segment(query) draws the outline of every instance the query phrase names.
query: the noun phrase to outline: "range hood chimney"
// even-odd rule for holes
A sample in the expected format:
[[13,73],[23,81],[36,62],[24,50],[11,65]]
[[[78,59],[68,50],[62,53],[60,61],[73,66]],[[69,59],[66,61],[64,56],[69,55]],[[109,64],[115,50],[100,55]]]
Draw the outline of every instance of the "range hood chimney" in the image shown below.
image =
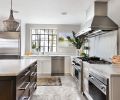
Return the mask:
[[[83,34],[87,33],[85,34],[94,33],[92,32],[96,33],[93,31],[99,31],[97,30],[102,31],[110,31],[117,30],[118,29],[118,25],[107,16],[108,10],[108,3],[104,1],[95,1],[94,4],[93,9],[92,9],[94,13],[93,17],[88,20],[83,28],[79,33],[79,35]],[[89,14],[88,16],[90,16]]]

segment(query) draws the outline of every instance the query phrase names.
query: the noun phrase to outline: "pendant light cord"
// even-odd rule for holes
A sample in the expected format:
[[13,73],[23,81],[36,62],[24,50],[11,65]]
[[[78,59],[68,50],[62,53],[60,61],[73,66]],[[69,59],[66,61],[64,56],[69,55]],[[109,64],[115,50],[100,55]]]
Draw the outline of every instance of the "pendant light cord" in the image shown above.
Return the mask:
[[12,9],[12,0],[11,1],[11,11]]

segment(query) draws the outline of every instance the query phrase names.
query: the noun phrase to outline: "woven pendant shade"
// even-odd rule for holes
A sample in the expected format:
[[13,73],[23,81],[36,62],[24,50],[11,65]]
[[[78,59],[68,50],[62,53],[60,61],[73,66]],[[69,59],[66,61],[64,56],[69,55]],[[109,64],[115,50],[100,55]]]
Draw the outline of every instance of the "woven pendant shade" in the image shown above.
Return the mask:
[[12,0],[11,1],[11,6],[10,15],[8,19],[3,21],[6,31],[14,32],[17,31],[18,27],[19,27],[19,23],[18,22],[14,20],[12,6]]

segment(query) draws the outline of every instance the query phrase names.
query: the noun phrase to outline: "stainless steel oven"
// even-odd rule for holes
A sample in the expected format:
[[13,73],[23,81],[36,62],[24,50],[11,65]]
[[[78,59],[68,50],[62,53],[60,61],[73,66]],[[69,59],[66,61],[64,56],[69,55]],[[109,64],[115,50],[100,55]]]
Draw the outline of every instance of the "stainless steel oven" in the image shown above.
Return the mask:
[[82,69],[83,71],[82,66],[82,60],[76,57],[77,58],[74,58],[72,62],[73,70],[73,76],[76,81],[78,88],[82,93]]
[[74,65],[74,76],[79,82],[81,79],[81,70],[80,66],[78,66]]
[[89,93],[93,100],[109,100],[109,83],[108,78],[104,77],[92,72],[90,72],[89,75],[89,82],[88,80],[89,86]]

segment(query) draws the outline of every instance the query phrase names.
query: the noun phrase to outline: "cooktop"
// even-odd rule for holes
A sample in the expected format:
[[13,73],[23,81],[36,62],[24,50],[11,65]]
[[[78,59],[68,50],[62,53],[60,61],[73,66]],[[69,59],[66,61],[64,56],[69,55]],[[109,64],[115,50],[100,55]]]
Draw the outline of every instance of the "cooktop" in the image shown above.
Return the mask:
[[112,64],[112,63],[103,59],[100,59],[100,57],[76,57],[83,60],[81,61],[86,61],[91,64]]

